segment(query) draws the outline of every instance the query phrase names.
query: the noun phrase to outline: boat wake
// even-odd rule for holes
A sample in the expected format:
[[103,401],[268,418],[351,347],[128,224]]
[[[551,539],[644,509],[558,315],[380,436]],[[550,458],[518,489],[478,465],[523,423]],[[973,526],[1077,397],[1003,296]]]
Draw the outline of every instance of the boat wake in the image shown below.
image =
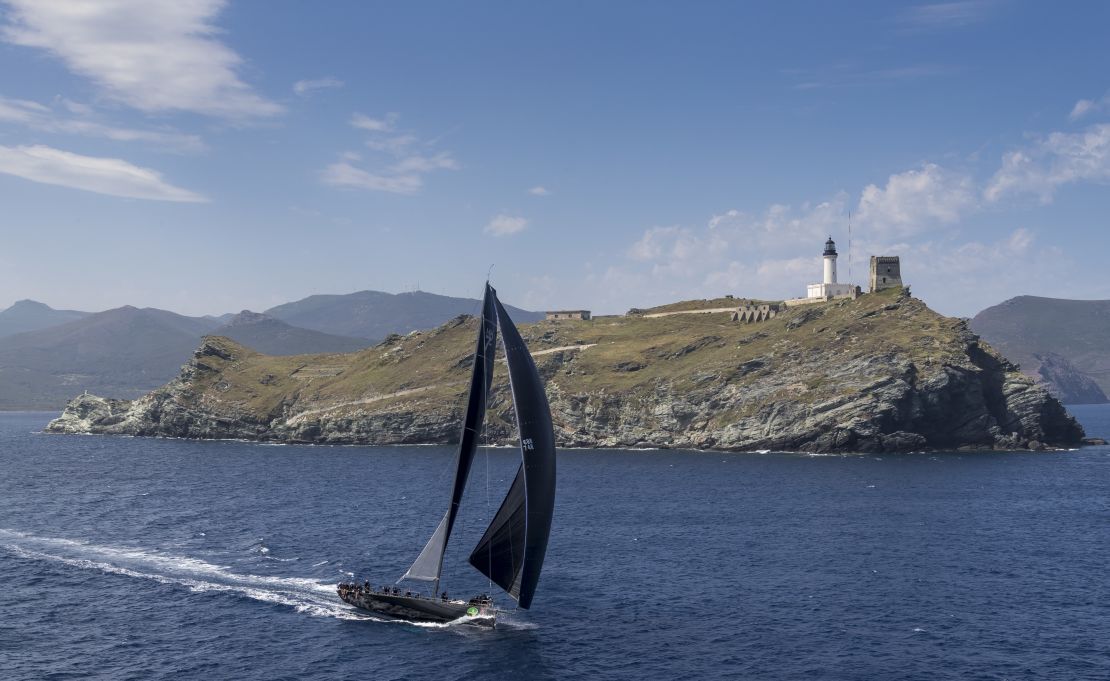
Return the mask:
[[[195,593],[225,592],[262,602],[283,605],[310,616],[352,620],[399,623],[395,620],[374,617],[360,612],[338,599],[335,584],[307,578],[269,576],[237,573],[224,566],[216,565],[200,559],[173,555],[136,548],[99,545],[76,540],[38,536],[16,530],[0,528],[0,549],[24,559],[56,563],[79,569],[149,580],[162,584],[183,587]],[[445,628],[452,624],[404,624],[429,628]]]

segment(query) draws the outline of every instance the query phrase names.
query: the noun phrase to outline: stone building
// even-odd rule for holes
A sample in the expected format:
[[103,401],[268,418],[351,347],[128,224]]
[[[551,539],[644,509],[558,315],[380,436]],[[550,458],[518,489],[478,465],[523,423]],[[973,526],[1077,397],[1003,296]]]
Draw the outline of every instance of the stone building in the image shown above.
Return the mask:
[[591,320],[591,312],[588,310],[560,310],[556,311],[545,311],[545,320],[560,320],[564,319],[587,320]]
[[903,286],[900,274],[900,260],[898,256],[872,256],[870,260],[869,283],[869,292],[873,293],[881,290]]

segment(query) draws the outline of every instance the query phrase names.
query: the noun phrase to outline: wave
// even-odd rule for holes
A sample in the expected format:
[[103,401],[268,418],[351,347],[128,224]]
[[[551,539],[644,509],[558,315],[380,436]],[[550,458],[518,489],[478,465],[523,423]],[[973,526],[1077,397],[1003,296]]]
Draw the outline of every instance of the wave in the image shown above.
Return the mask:
[[[283,577],[237,573],[226,566],[221,566],[196,558],[168,554],[137,548],[100,545],[78,540],[39,536],[11,529],[0,528],[0,548],[24,559],[56,563],[76,568],[148,580],[163,584],[184,587],[195,593],[230,593],[257,601],[288,606],[301,613],[316,617],[398,624],[429,629],[453,628],[472,619],[467,617],[448,623],[418,623],[375,617],[346,604],[338,598],[335,583],[300,577]],[[507,628],[529,628],[528,624],[508,621]]]
[[76,568],[148,580],[163,584],[184,587],[196,593],[222,592],[231,593],[257,601],[288,606],[298,612],[317,617],[328,617],[345,620],[394,621],[364,614],[339,600],[335,590],[336,584],[307,578],[270,576],[235,573],[228,568],[195,558],[157,553],[142,549],[97,545],[77,540],[38,536],[16,530],[0,528],[0,548],[22,558],[56,563]]

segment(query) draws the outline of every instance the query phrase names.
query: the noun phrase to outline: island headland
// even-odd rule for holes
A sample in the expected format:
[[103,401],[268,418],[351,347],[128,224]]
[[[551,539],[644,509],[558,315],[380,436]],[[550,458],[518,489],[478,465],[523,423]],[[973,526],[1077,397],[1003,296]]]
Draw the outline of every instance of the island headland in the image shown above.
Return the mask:
[[[820,304],[776,305],[730,299],[692,301],[616,316],[553,319],[520,326],[546,385],[559,446],[606,448],[685,448],[741,451],[884,452],[965,449],[1039,449],[1077,446],[1085,434],[1059,401],[969,330],[966,321],[938,315],[900,285],[868,294],[829,298]],[[207,336],[174,380],[135,400],[114,400],[86,394],[74,398],[46,431],[196,438],[237,438],[267,442],[377,445],[456,442],[472,357],[476,320],[461,315],[434,330],[390,336],[376,346],[352,353],[285,356],[266,356],[224,337]],[[503,371],[497,371],[487,419],[486,440],[493,443],[512,443],[512,408]]]

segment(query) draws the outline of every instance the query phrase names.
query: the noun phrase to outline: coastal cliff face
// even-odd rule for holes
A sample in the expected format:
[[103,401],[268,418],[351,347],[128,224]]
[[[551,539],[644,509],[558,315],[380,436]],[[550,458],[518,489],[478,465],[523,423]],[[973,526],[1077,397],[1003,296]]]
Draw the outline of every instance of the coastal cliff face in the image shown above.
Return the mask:
[[[753,325],[730,322],[727,314],[680,314],[664,317],[601,317],[591,321],[542,322],[522,327],[547,389],[560,446],[876,452],[966,448],[1036,448],[1078,445],[1084,432],[1058,401],[969,331],[963,321],[940,316],[898,289],[844,301],[792,309],[774,319]],[[462,316],[432,331],[390,337],[377,346],[352,354],[275,357],[262,355],[222,337],[207,337],[174,381],[130,403],[86,395],[74,399],[48,431],[342,444],[449,443],[457,440],[468,380],[476,321]],[[511,401],[501,363],[491,399],[486,434],[488,442],[513,442]]]

